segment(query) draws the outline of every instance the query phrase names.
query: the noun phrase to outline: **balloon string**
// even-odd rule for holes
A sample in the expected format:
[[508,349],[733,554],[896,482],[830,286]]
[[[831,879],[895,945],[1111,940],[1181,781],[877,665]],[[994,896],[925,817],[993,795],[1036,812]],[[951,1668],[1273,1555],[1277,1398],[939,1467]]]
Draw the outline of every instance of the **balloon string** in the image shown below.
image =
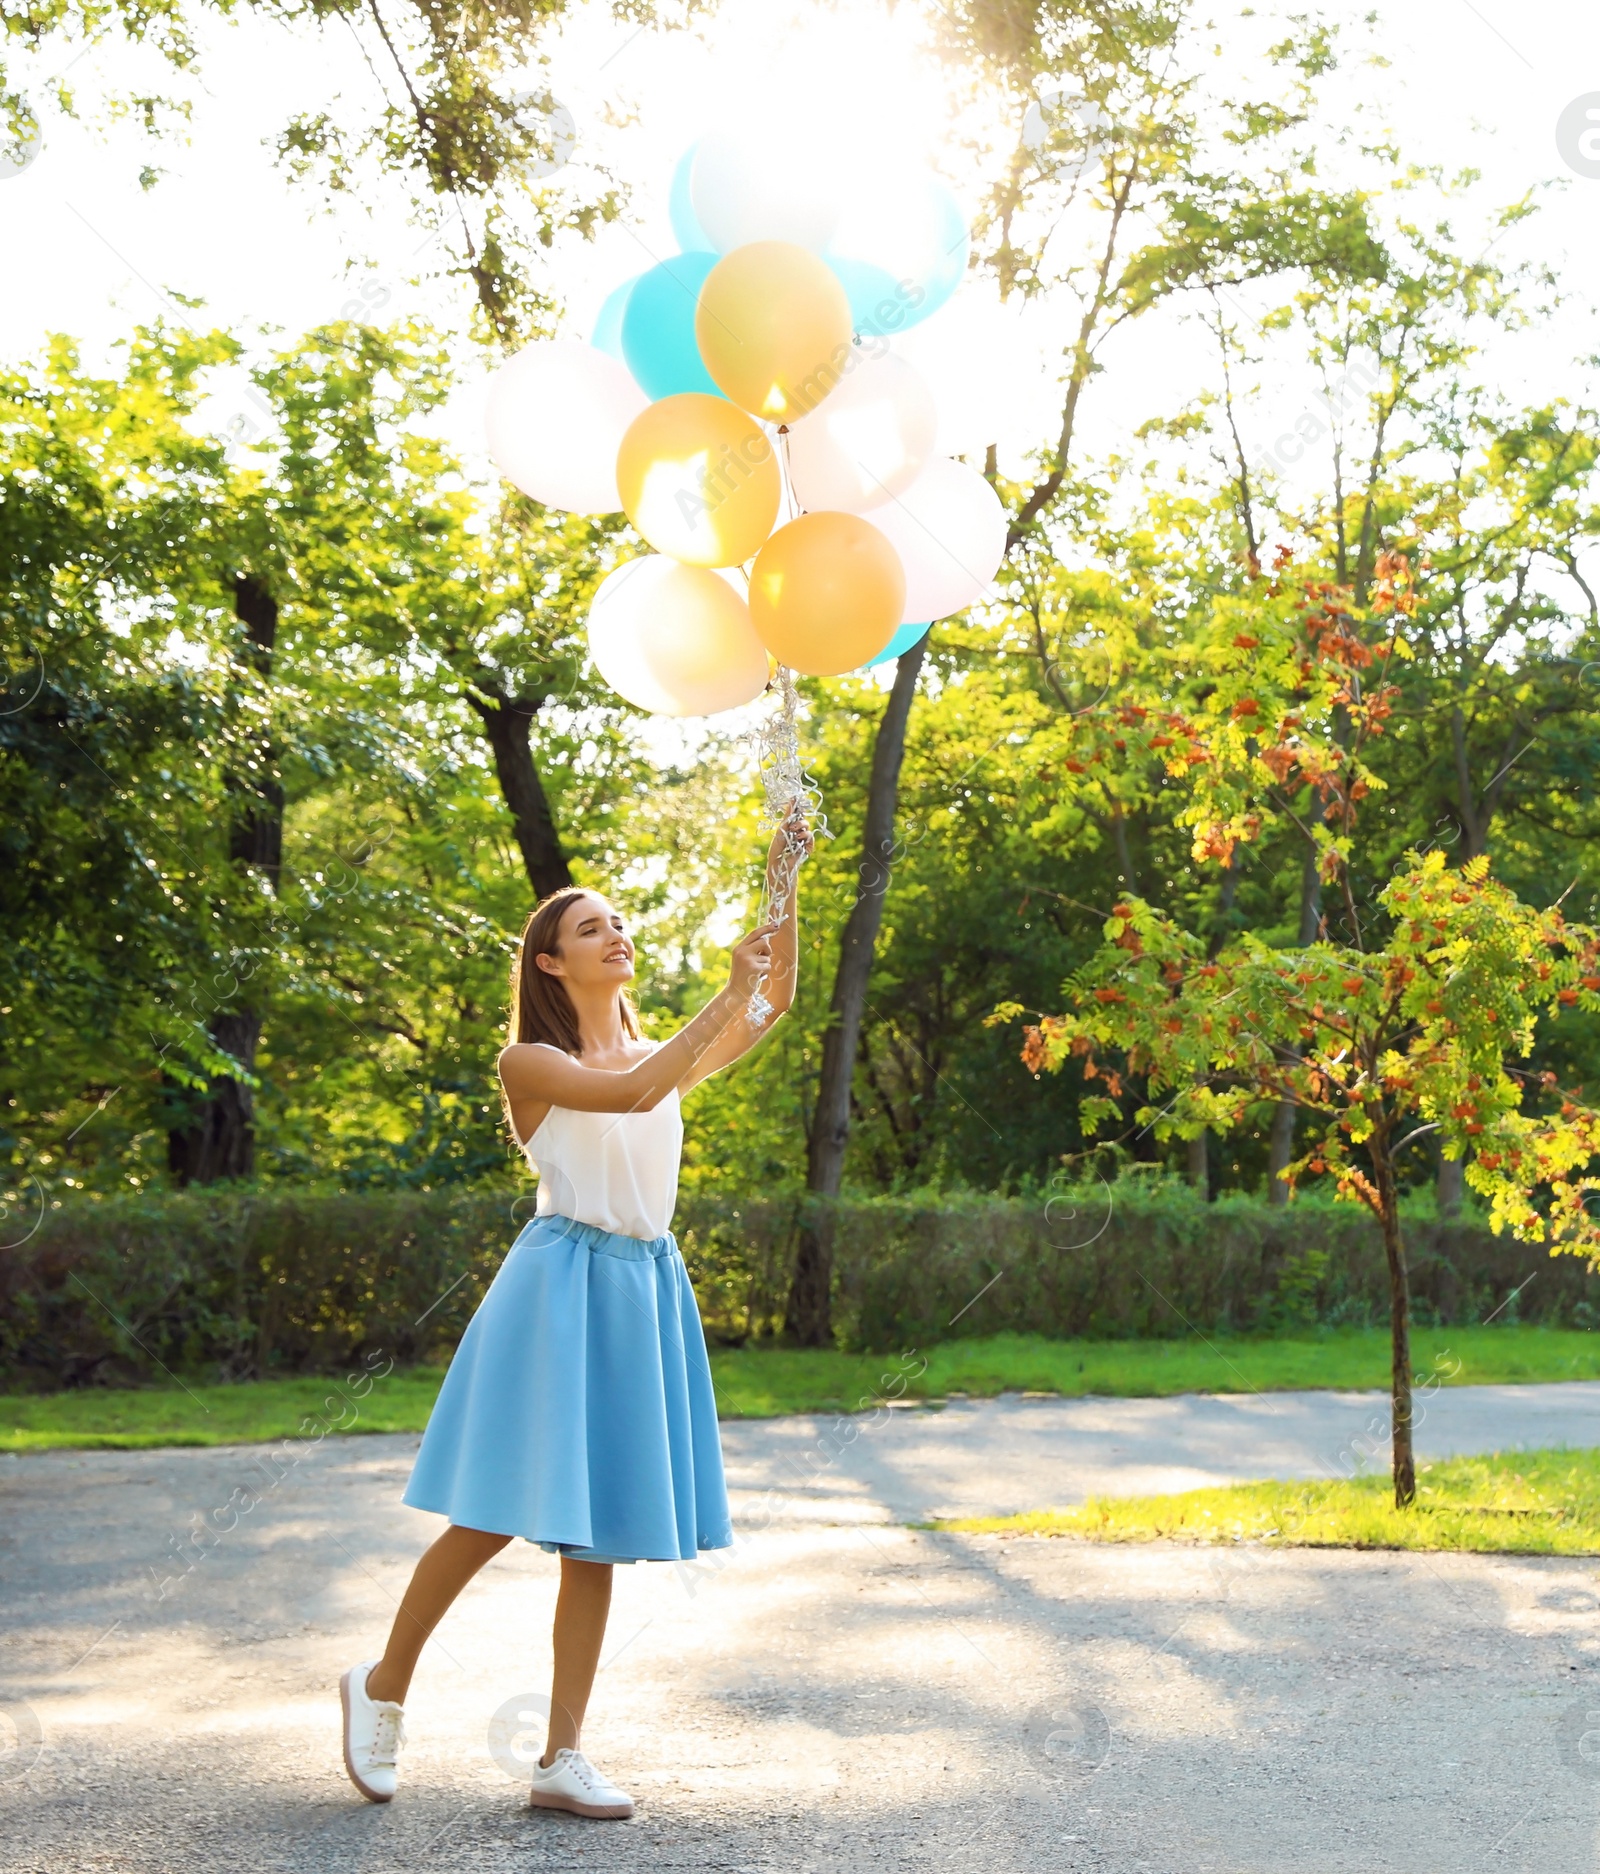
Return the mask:
[[[778,666],[775,704],[753,732],[764,799],[759,824],[780,836],[780,849],[769,864],[763,889],[760,924],[781,924],[790,907],[800,864],[807,847],[803,829],[809,824],[814,837],[828,836],[820,787],[800,761],[797,715],[799,701],[792,670]],[[765,993],[769,975],[763,972],[752,991],[746,1016],[753,1027],[763,1026],[774,1011]]]
[[787,521],[798,518],[803,512],[794,488],[790,447],[790,432],[787,425],[779,425],[777,433],[780,457],[780,480]]

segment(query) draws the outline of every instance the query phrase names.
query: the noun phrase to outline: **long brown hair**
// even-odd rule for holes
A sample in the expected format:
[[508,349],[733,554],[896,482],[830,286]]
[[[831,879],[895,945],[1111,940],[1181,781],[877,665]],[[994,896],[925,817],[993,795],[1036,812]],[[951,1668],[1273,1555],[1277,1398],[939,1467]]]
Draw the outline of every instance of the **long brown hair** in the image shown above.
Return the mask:
[[[537,967],[536,957],[541,954],[560,956],[559,927],[566,911],[577,898],[593,895],[585,888],[573,886],[559,889],[539,902],[527,920],[510,977],[511,1041],[517,1043],[546,1043],[573,1055],[581,1055],[582,1045],[576,1012],[563,980]],[[625,990],[619,990],[619,1011],[623,1030],[632,1039],[640,1034],[634,1002]]]

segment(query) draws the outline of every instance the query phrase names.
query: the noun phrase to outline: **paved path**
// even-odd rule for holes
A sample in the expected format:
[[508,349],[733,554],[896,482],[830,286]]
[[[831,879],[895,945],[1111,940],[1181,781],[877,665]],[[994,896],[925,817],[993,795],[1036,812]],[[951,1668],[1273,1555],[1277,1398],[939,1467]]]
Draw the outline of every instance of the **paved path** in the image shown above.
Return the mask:
[[[806,1418],[725,1424],[724,1447],[732,1466],[750,1464],[753,1487],[775,1455],[796,1475],[826,1464],[832,1486],[880,1506],[897,1518],[999,1514],[1080,1501],[1089,1494],[1155,1494],[1265,1477],[1334,1478],[1389,1465],[1388,1397],[1379,1393],[1302,1392],[1136,1399],[1065,1399],[1010,1395],[991,1401],[953,1402],[941,1410],[901,1407],[839,1420]],[[1600,1381],[1535,1386],[1423,1387],[1414,1399],[1417,1451],[1422,1458],[1520,1448],[1600,1445]]]
[[[337,1761],[335,1675],[376,1648],[416,1553],[437,1522],[398,1504],[415,1437],[330,1438],[275,1473],[260,1450],[58,1453],[0,1461],[0,1694],[39,1744],[0,1762],[0,1870],[342,1874],[469,1869],[833,1869],[1094,1870],[1096,1874],[1402,1874],[1594,1870],[1600,1805],[1600,1706],[1600,1582],[1594,1561],[1253,1550],[1103,1549],[1064,1542],[947,1536],[904,1526],[932,1509],[1007,1510],[1117,1484],[1136,1490],[1263,1473],[1325,1475],[1373,1417],[1373,1401],[1277,1395],[1251,1400],[996,1402],[831,1426],[799,1419],[725,1428],[743,1543],[720,1568],[619,1570],[611,1643],[591,1716],[590,1747],[642,1801],[632,1824],[590,1825],[526,1811],[487,1742],[495,1710],[530,1711],[545,1677],[554,1564],[520,1544],[494,1563],[452,1614],[412,1688],[403,1796],[385,1810],[358,1801]],[[1447,1391],[1429,1406],[1425,1450],[1600,1439],[1599,1387]],[[201,1552],[184,1544],[193,1517],[256,1497],[254,1507]]]

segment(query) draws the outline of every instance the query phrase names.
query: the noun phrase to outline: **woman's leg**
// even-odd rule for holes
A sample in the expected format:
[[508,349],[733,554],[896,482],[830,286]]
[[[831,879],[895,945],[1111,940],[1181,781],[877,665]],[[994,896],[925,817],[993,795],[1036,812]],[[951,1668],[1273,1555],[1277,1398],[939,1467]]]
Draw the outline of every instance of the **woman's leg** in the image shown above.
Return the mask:
[[368,1673],[366,1695],[375,1700],[403,1703],[417,1660],[426,1641],[463,1588],[483,1566],[512,1540],[508,1536],[452,1525],[429,1547],[418,1563],[394,1621],[383,1659]]
[[610,1604],[613,1571],[610,1563],[587,1562],[563,1556],[553,1632],[554,1665],[548,1739],[541,1765],[549,1766],[560,1748],[576,1749],[600,1656]]

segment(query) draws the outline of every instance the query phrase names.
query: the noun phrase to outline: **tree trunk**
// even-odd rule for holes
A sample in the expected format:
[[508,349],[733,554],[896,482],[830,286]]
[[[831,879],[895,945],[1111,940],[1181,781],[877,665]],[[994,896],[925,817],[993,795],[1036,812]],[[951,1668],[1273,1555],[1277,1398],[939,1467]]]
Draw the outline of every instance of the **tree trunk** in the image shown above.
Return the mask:
[[[168,1109],[182,1116],[184,1123],[168,1132],[168,1169],[180,1185],[201,1184],[252,1176],[254,1167],[253,1092],[245,1080],[217,1075],[204,1095],[168,1087]],[[261,1025],[255,1011],[239,1010],[215,1015],[210,1024],[210,1037],[217,1048],[235,1058],[246,1075],[253,1072]]]
[[859,887],[843,932],[808,1144],[807,1189],[823,1202],[809,1205],[801,1229],[785,1324],[787,1336],[803,1346],[831,1346],[832,1221],[828,1206],[839,1194],[849,1133],[851,1088],[870,976],[894,854],[894,822],[908,721],[926,645],[926,637],[899,658],[894,683],[875,736],[867,800]]
[[1436,1190],[1436,1209],[1440,1218],[1451,1216],[1459,1212],[1463,1200],[1465,1187],[1464,1182],[1465,1158],[1449,1159],[1440,1154]]
[[[1237,849],[1224,868],[1207,945],[1208,960],[1213,961],[1219,956],[1226,943],[1241,870]],[[1215,1195],[1210,1134],[1208,1130],[1187,1142],[1187,1179],[1209,1203]]]
[[[204,1095],[169,1085],[167,1103],[179,1122],[168,1131],[168,1169],[181,1186],[252,1176],[254,1166],[253,1093],[245,1078],[215,1075]],[[270,729],[254,742],[247,771],[230,773],[225,784],[232,803],[228,855],[234,865],[260,877],[275,898],[281,885],[284,794]],[[234,577],[234,613],[245,628],[245,655],[263,682],[271,681],[279,608],[268,588],[254,575],[240,574]],[[245,1077],[253,1073],[262,1024],[260,1009],[246,1005],[216,1010],[208,1026],[214,1046],[237,1061]]]
[[1398,1190],[1386,1140],[1375,1134],[1369,1146],[1379,1198],[1380,1219],[1390,1282],[1392,1462],[1394,1497],[1397,1508],[1407,1508],[1414,1502],[1416,1491],[1409,1336],[1409,1296],[1408,1277],[1398,1211]]
[[[284,810],[284,794],[277,768],[277,752],[269,730],[260,735],[252,750],[251,772],[228,775],[227,786],[233,801],[229,848],[232,861],[262,875],[275,897],[280,888]],[[246,630],[246,657],[264,683],[271,680],[278,622],[278,602],[257,578],[239,574],[234,580],[235,614]]]
[[485,683],[481,675],[475,681],[481,696],[468,692],[468,700],[479,715],[492,751],[499,785],[512,818],[514,831],[530,886],[537,899],[573,883],[550,805],[531,751],[531,725],[545,698],[508,697],[504,692]]
[[1296,1105],[1291,1101],[1282,1101],[1274,1108],[1269,1137],[1269,1168],[1268,1199],[1270,1207],[1286,1207],[1289,1203],[1291,1194],[1287,1181],[1280,1175],[1293,1160],[1297,1113]]
[[[1288,1184],[1281,1175],[1293,1159],[1297,1116],[1295,1104],[1286,1101],[1279,1104],[1274,1111],[1269,1138],[1269,1165],[1268,1194],[1269,1206],[1287,1207],[1291,1195]],[[1321,883],[1317,868],[1315,847],[1308,841],[1303,864],[1300,913],[1299,944],[1303,948],[1315,942],[1321,923]]]

